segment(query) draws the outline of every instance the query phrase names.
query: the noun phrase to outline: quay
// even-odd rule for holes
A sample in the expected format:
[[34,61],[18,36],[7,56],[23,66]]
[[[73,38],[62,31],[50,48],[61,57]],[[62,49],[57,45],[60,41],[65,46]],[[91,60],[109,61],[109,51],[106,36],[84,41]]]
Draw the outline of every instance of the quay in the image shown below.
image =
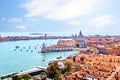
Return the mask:
[[70,40],[59,40],[56,45],[48,46],[44,45],[46,44],[44,42],[41,49],[41,53],[55,52],[66,51],[73,51],[74,49],[74,41]]
[[72,51],[77,49],[75,48],[86,49],[87,47],[85,40],[85,37],[83,36],[81,31],[80,31],[78,36],[76,35],[72,37],[74,39],[70,40],[59,40],[56,45],[48,46],[47,47],[45,43],[44,42],[41,49],[41,53],[55,52],[68,51]]
[[45,72],[47,68],[46,67],[38,66],[37,67],[27,70],[26,70],[22,72],[15,72],[4,75],[1,76],[0,79],[10,78],[14,76],[18,76],[24,74],[30,74],[32,76],[39,74],[41,72]]
[[18,74],[18,72],[14,72],[12,73],[6,74],[1,76],[0,79],[10,78],[11,77],[17,74]]
[[56,52],[65,51],[73,51],[74,50],[73,47],[69,46],[62,46],[54,45],[52,46],[46,47],[42,47],[41,53]]
[[18,75],[16,76],[24,74],[36,75],[40,73],[41,72],[47,71],[46,70],[47,68],[46,67],[38,66],[35,68],[31,69],[21,72],[15,75]]

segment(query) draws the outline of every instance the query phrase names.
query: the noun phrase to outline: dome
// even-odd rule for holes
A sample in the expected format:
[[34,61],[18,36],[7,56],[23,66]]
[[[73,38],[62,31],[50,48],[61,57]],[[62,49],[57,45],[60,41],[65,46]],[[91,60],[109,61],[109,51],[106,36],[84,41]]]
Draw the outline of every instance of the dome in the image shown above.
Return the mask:
[[80,38],[84,38],[83,34],[82,36],[82,31],[80,31],[78,37]]

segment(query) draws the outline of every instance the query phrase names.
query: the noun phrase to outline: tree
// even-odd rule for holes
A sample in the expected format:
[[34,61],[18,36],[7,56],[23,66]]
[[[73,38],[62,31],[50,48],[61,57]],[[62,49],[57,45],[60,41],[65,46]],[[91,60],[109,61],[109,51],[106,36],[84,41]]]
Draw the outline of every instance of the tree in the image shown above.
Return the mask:
[[61,74],[61,72],[57,63],[58,62],[53,62],[53,63],[49,65],[47,69],[47,73],[48,77],[52,78],[56,78],[57,77],[58,79]]
[[60,70],[56,70],[56,74],[55,75],[54,80],[59,80],[61,73],[61,71]]
[[81,65],[76,65],[75,67],[76,71],[79,71],[81,67],[79,66]]
[[20,75],[19,74],[18,79],[19,80],[23,79],[22,75]]
[[69,61],[67,61],[65,62],[65,66],[64,70],[69,73],[73,70],[72,69],[73,62]]
[[33,80],[41,80],[39,78],[35,77],[34,76]]
[[31,77],[31,75],[27,74],[23,74],[22,76],[24,80],[29,80]]
[[18,75],[20,76],[14,76],[13,75],[12,80],[22,80],[23,76],[22,78],[22,75]]
[[47,70],[47,74],[49,78],[53,78],[55,80],[60,80],[61,74],[65,74],[65,75],[69,74],[72,70],[72,64],[74,64],[70,61],[66,61],[65,63],[64,61],[64,68],[59,68],[59,66],[57,62],[54,62],[48,66]]
[[45,77],[46,79],[46,72],[41,72],[40,74],[40,78],[43,80],[44,80]]
[[31,75],[27,74],[23,74],[18,76],[13,77],[13,80],[29,80],[31,77]]

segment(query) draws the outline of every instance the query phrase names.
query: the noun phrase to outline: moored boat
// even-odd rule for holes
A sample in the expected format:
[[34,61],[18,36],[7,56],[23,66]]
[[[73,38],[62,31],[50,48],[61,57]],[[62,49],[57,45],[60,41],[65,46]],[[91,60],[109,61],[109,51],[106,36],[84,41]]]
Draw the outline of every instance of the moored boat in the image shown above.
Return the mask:
[[61,57],[63,56],[59,56],[59,57],[56,58],[58,59],[63,58]]
[[15,48],[20,48],[20,46],[15,46]]

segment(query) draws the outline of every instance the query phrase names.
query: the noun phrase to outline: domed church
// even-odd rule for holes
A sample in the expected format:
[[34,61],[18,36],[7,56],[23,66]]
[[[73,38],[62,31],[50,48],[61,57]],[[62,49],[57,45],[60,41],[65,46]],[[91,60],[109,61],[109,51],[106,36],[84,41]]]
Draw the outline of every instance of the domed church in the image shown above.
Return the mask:
[[77,41],[77,47],[80,48],[87,48],[86,41],[85,43],[85,38],[82,34],[82,31],[80,31],[78,37],[77,35],[74,39],[76,43]]

